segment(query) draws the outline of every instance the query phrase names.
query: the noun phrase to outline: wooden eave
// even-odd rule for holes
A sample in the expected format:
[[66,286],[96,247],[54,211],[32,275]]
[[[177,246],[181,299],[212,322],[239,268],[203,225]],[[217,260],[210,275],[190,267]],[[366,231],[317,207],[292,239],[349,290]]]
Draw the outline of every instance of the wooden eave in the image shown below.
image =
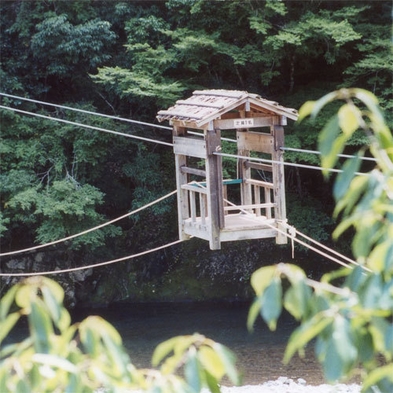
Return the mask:
[[266,100],[255,94],[251,94],[245,91],[229,90],[200,90],[194,92],[192,96],[184,100],[178,100],[175,105],[166,110],[160,110],[156,116],[159,121],[169,120],[173,123],[181,122],[184,126],[203,128],[212,121],[218,119],[234,117],[268,117],[277,116],[284,117],[296,120],[298,116],[297,111],[294,109],[284,107],[273,101]]

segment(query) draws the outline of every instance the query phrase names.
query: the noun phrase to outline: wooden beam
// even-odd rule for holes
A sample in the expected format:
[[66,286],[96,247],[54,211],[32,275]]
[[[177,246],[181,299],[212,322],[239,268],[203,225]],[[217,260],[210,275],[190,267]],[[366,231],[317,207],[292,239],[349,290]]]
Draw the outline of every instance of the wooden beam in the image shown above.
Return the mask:
[[243,210],[247,210],[259,208],[268,208],[275,207],[275,204],[273,203],[254,203],[256,204],[246,205],[232,206],[228,206],[224,207],[224,210],[227,211]]
[[193,192],[198,192],[202,194],[208,194],[208,192],[207,188],[198,187],[196,184],[188,183],[190,184],[183,184],[181,187],[182,190],[187,190]]
[[276,230],[269,228],[265,228],[259,229],[251,228],[253,229],[248,229],[240,230],[242,229],[233,230],[229,230],[225,229],[221,234],[221,242],[235,241],[255,239],[274,238],[276,235]]
[[[225,105],[221,103],[219,104],[215,104],[210,102],[206,103],[202,102],[199,100],[193,100],[190,98],[186,100],[180,100],[176,101],[176,105],[180,104],[184,105],[201,107],[205,107],[217,109],[221,109],[225,107]],[[158,113],[161,114],[161,111]],[[163,113],[164,115],[167,113]]]
[[[182,185],[187,184],[188,182],[188,175],[182,172],[180,168],[187,165],[187,156],[180,154],[175,154],[176,181],[177,187],[177,200],[178,216],[178,220],[179,240],[187,240],[191,237],[185,233],[184,228],[184,222],[189,216],[189,203],[188,194],[187,190],[182,190]],[[173,131],[174,138],[180,135],[186,135],[187,131],[185,128],[175,127],[174,126]]]
[[191,120],[187,120],[171,119],[170,121],[170,125],[172,125],[174,127],[185,127],[193,129],[199,129],[204,130],[208,128],[208,123],[205,124],[201,126],[198,126],[196,122]]
[[207,156],[206,163],[206,180],[208,192],[208,215],[210,218],[210,237],[210,247],[213,251],[221,248],[220,237],[220,231],[224,226],[223,192],[222,177],[222,157],[214,154],[212,154],[221,149],[221,135],[220,130],[215,130],[213,131],[207,131],[205,136]]
[[[286,226],[284,225],[286,222],[286,210],[285,187],[284,164],[283,151],[279,148],[284,146],[284,130],[282,126],[272,126],[271,132],[274,138],[274,148],[272,154],[272,160],[276,162],[272,164],[273,170],[272,174],[274,187],[273,193],[276,206],[274,210],[274,217],[277,222],[277,228],[286,233]],[[277,244],[285,244],[289,241],[284,234],[277,232],[276,241]]]
[[[238,176],[242,181],[240,189],[241,193],[241,205],[252,205],[252,192],[251,185],[246,182],[251,178],[251,169],[245,165],[248,160],[243,158],[238,158]],[[238,155],[244,157],[250,157],[250,151],[249,146],[244,143],[239,144],[239,140],[244,140],[244,134],[248,132],[239,130],[237,132],[238,145],[237,143],[238,151]]]
[[272,172],[272,166],[267,164],[257,163],[249,161],[246,161],[245,164],[246,168],[250,168],[258,170]]
[[186,173],[191,174],[205,178],[206,178],[206,171],[184,166],[183,165],[180,169],[182,173]]
[[257,186],[264,188],[274,189],[274,183],[272,183],[264,181],[253,179],[248,179],[245,181],[249,184]]

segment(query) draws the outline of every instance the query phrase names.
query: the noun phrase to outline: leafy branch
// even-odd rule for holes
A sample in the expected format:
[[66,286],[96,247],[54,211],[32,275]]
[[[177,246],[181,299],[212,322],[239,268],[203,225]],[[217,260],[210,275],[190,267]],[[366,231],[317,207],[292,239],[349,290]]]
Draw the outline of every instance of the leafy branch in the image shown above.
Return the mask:
[[[294,265],[282,264],[261,268],[253,274],[251,281],[256,297],[249,313],[247,326],[251,329],[259,313],[273,331],[284,307],[300,324],[290,337],[284,358],[287,363],[296,352],[304,357],[304,347],[315,339],[315,353],[322,366],[326,379],[331,382],[359,375],[363,382],[362,392],[387,392],[393,389],[393,240],[393,137],[385,122],[376,97],[363,89],[343,89],[328,94],[317,101],[306,102],[299,111],[300,121],[309,115],[313,120],[327,104],[337,100],[344,100],[343,104],[320,133],[319,143],[325,175],[338,161],[337,155],[343,152],[346,143],[358,129],[364,130],[369,140],[369,145],[360,148],[358,156],[345,162],[342,173],[337,177],[333,190],[336,201],[335,217],[341,216],[342,220],[333,234],[336,239],[351,226],[356,230],[351,247],[359,265],[353,269],[341,269],[324,275],[319,283],[309,280],[303,270]],[[368,150],[376,160],[376,166],[366,175],[358,174],[361,156]],[[283,278],[289,282],[289,288],[284,291]]]
[[[232,352],[222,345],[199,334],[175,337],[160,344],[153,354],[152,362],[154,367],[161,365],[159,369],[136,369],[125,350],[120,335],[112,325],[99,316],[90,316],[80,323],[72,324],[69,313],[63,306],[64,292],[60,285],[54,281],[45,277],[36,276],[28,279],[12,287],[0,301],[0,344],[22,317],[27,316],[30,335],[20,343],[3,346],[0,352],[0,391],[37,392],[61,392],[84,393],[93,392],[102,387],[108,392],[122,392],[133,389],[148,391],[196,393],[206,387],[213,393],[220,392],[219,383],[226,374],[234,384],[239,384],[240,378],[235,366],[235,358]],[[179,375],[183,370],[184,378]]]

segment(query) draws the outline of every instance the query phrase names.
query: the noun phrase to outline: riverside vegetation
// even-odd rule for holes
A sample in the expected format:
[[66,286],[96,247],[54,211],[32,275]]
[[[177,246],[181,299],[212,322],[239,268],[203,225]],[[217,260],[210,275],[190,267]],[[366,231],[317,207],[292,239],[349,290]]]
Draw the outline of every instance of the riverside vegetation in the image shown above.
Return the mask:
[[[322,163],[326,169],[331,168],[353,132],[362,129],[369,139],[369,151],[376,160],[376,167],[365,176],[357,174],[362,156],[366,153],[367,147],[360,149],[356,157],[345,162],[342,172],[335,181],[334,194],[337,201],[335,213],[343,217],[335,232],[336,237],[352,226],[355,231],[352,246],[359,265],[352,269],[346,268],[324,275],[320,281],[310,280],[302,269],[289,263],[261,268],[252,275],[251,282],[257,296],[249,312],[248,325],[250,329],[259,314],[273,330],[283,307],[301,323],[289,339],[284,361],[288,361],[298,350],[301,355],[304,347],[315,338],[315,350],[328,381],[334,381],[358,375],[362,380],[362,391],[366,393],[391,393],[393,386],[393,137],[385,122],[374,95],[362,89],[344,89],[328,94],[317,101],[304,104],[300,111],[301,120],[310,114],[314,118],[325,105],[337,99],[345,102],[322,131],[319,138],[322,155]],[[151,392],[200,392],[204,386],[214,393],[220,391],[219,383],[226,374],[235,385],[240,382],[233,355],[227,348],[200,335],[176,337],[164,342],[157,347],[152,358],[153,367],[162,364],[158,369],[138,370],[132,364],[122,345],[121,337],[111,325],[101,318],[92,316],[75,325],[70,325],[70,316],[62,304],[64,292],[58,284],[44,277],[34,277],[15,285],[0,301],[0,341],[5,337],[21,317],[27,316],[30,334],[24,341],[4,347],[0,353],[0,387],[3,391],[32,392],[92,392],[101,386],[110,392],[124,392],[127,388]],[[289,281],[289,287],[283,290],[282,279]]]

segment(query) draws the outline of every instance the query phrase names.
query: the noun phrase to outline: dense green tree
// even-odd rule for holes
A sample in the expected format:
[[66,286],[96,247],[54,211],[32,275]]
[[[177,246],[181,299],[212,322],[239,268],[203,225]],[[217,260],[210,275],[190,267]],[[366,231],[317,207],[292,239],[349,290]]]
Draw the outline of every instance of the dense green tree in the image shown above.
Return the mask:
[[87,74],[112,57],[108,50],[114,44],[116,35],[110,28],[110,23],[97,17],[95,8],[91,6],[90,2],[65,2],[51,1],[47,2],[35,1],[30,2],[17,1],[2,3],[2,36],[3,40],[2,69],[16,78],[23,85],[23,89],[36,95],[46,93],[48,97],[58,100],[65,100],[84,89],[92,88]]
[[[1,150],[2,157],[1,168],[1,198],[4,224],[10,231],[3,231],[5,243],[13,237],[19,238],[20,244],[32,244],[34,239],[44,243],[77,233],[101,223],[104,219],[104,214],[110,217],[152,201],[172,189],[174,181],[167,172],[167,165],[160,165],[160,155],[147,147],[128,138],[115,136],[88,129],[79,128],[74,125],[54,122],[48,119],[23,116],[3,109],[1,119],[3,128]],[[87,114],[60,110],[56,114],[61,115],[64,120],[76,122],[105,129],[124,128],[108,119],[92,117]],[[105,231],[78,239],[75,244],[97,245],[104,244]],[[163,206],[154,213],[161,214],[168,210]],[[112,228],[106,235],[119,233]],[[77,109],[94,109],[86,105]]]

